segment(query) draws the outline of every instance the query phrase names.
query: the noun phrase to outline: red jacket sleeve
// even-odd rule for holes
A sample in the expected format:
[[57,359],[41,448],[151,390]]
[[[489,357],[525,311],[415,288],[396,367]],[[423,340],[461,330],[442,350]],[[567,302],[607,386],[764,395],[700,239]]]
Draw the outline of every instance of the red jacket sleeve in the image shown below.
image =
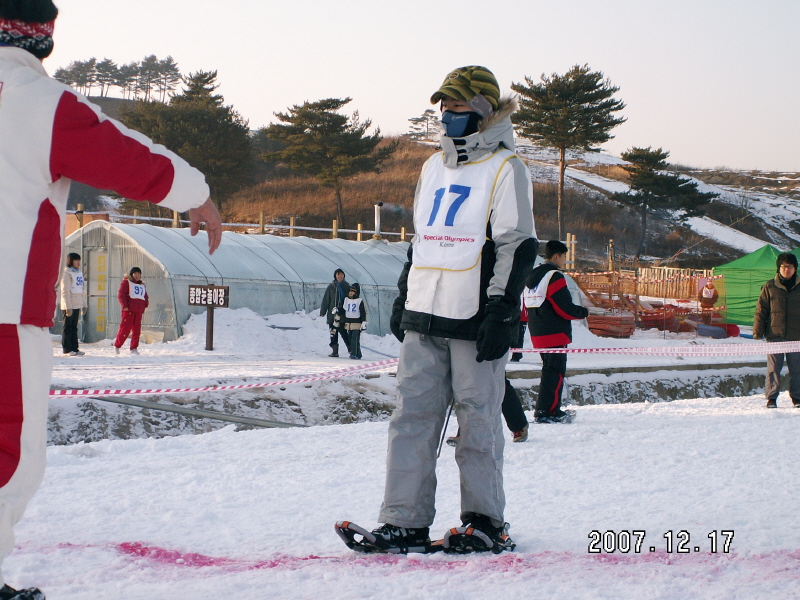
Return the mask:
[[129,308],[129,303],[130,299],[129,292],[129,284],[127,279],[123,279],[120,285],[118,292],[118,300],[122,308]]
[[147,146],[125,134],[109,119],[101,120],[96,113],[73,93],[64,92],[57,107],[54,121],[50,162],[51,175],[54,181],[62,176],[101,189],[110,189],[130,199],[157,203],[164,199],[170,191],[174,180],[174,168],[171,160],[166,156],[152,152]]

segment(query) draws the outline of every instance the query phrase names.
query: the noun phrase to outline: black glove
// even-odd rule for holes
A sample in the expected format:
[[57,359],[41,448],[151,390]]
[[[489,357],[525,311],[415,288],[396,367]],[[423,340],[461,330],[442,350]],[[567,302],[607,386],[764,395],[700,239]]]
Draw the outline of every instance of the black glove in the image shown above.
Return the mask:
[[476,347],[478,351],[476,358],[477,362],[490,361],[499,359],[508,353],[511,345],[512,329],[515,321],[514,314],[514,306],[498,298],[491,298],[485,309],[486,315],[478,330]]
[[405,331],[401,329],[401,323],[406,299],[402,296],[398,296],[393,303],[392,312],[390,319],[390,329],[394,336],[402,343],[405,335]]

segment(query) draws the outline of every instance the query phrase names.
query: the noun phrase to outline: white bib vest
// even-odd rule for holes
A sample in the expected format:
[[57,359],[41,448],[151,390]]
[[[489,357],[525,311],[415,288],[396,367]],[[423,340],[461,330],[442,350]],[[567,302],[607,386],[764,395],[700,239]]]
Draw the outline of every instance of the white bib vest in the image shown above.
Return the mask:
[[705,287],[704,287],[702,291],[702,294],[703,298],[707,298],[708,299],[713,298],[714,292],[716,290]]
[[357,298],[353,299],[349,298],[346,298],[343,305],[345,313],[346,318],[360,318],[360,307],[362,300],[361,298]]
[[554,274],[558,272],[557,270],[552,270],[547,272],[534,289],[524,288],[523,297],[526,308],[536,308],[541,307],[545,300],[548,286]]
[[84,288],[84,284],[85,280],[82,272],[75,272],[70,270],[69,273],[71,277],[70,294],[83,294]]
[[508,150],[499,150],[487,159],[453,168],[446,168],[442,158],[430,162],[422,179],[418,203],[415,208],[414,223],[417,237],[414,248],[414,267],[427,268],[460,271],[469,270],[479,262],[481,251],[486,240],[486,230],[494,189],[500,169],[508,158],[515,154]]
[[136,298],[136,299],[145,300],[146,288],[142,282],[136,283],[131,280],[129,282],[129,295],[131,299]]
[[[413,263],[409,273],[406,309],[452,319],[469,319],[478,312],[480,304],[480,266],[482,250],[486,240],[487,227],[498,181],[507,161],[517,156],[507,149],[501,149],[484,159],[452,168],[445,168],[442,154],[434,155],[427,163],[421,178],[414,211],[415,238],[413,244]],[[447,284],[439,285],[443,279],[447,279]]]

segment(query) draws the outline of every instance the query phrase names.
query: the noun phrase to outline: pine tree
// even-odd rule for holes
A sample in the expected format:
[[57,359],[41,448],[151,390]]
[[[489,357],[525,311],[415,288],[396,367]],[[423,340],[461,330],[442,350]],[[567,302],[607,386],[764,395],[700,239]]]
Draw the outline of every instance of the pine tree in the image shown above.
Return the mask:
[[181,94],[172,98],[171,103],[176,105],[198,103],[204,105],[215,107],[222,107],[224,100],[222,96],[214,93],[218,86],[216,80],[218,75],[217,71],[199,71],[191,74],[182,80],[186,87]]
[[412,139],[417,140],[430,140],[434,139],[439,130],[441,123],[436,113],[433,109],[426,109],[420,117],[408,119],[410,123],[410,132],[406,135]]
[[139,72],[137,92],[141,92],[145,101],[151,100],[151,94],[159,78],[159,61],[155,55],[151,55],[144,58],[139,65]]
[[140,67],[137,61],[120,66],[115,77],[114,85],[121,89],[123,98],[132,98],[138,86],[138,79]]
[[68,70],[70,74],[71,81],[71,85],[75,86],[82,94],[89,95],[91,88],[95,82],[96,73],[95,68],[97,62],[94,57],[86,61],[74,61],[69,65]]
[[122,112],[121,119],[126,125],[143,133],[175,152],[205,175],[214,198],[222,202],[233,193],[251,183],[251,141],[248,123],[230,106],[225,106],[223,97],[214,93],[218,86],[216,82],[216,72],[200,72],[189,75],[185,80],[186,89],[180,94],[173,96],[169,104],[152,101],[138,101],[133,107]]
[[564,178],[567,150],[596,150],[595,146],[604,143],[613,137],[608,132],[614,127],[624,122],[625,118],[615,117],[614,113],[623,109],[626,104],[612,97],[620,88],[611,85],[602,72],[590,70],[588,65],[574,65],[564,76],[554,73],[550,76],[542,74],[540,83],[536,83],[529,77],[525,77],[526,84],[512,83],[512,89],[521,95],[520,108],[512,117],[519,134],[541,145],[559,149],[558,226],[558,238],[564,240]]
[[110,87],[114,84],[117,78],[118,68],[115,62],[107,58],[105,58],[96,64],[95,69],[95,79],[100,87],[100,96],[103,97],[107,95]]
[[174,92],[182,80],[181,74],[177,64],[171,56],[168,56],[164,59],[159,61],[158,66],[158,78],[155,85],[156,90],[159,95],[159,100],[162,102],[166,101],[167,94]]
[[265,159],[285,162],[293,172],[314,176],[323,185],[333,188],[336,213],[339,225],[344,228],[342,189],[345,180],[362,172],[378,172],[382,162],[389,158],[397,148],[397,140],[377,149],[382,138],[378,127],[372,135],[366,135],[371,126],[371,120],[360,121],[357,111],[350,117],[336,112],[352,100],[348,97],[343,99],[330,98],[291,107],[287,113],[275,113],[281,123],[271,124],[266,128],[266,134],[269,138],[284,143],[285,149],[265,154]]
[[644,253],[647,231],[647,217],[649,213],[659,211],[677,221],[683,221],[687,218],[704,214],[703,207],[719,194],[700,192],[697,188],[697,183],[673,173],[667,172],[668,166],[666,160],[670,153],[660,148],[654,151],[651,147],[645,148],[634,147],[620,154],[622,158],[630,164],[621,166],[629,174],[631,191],[623,193],[618,192],[612,195],[613,199],[637,208],[641,216],[641,235],[635,256],[636,260]]

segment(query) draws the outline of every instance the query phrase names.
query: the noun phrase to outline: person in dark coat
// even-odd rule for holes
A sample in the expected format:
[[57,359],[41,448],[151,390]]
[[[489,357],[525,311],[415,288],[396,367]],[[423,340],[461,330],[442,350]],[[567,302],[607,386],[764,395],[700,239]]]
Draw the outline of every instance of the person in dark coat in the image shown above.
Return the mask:
[[[587,309],[572,302],[566,279],[560,270],[566,265],[567,247],[562,241],[552,240],[546,244],[545,262],[536,267],[526,281],[525,302],[528,312],[528,324],[534,348],[563,348],[572,342],[572,331],[571,320],[585,319],[588,315]],[[566,423],[571,421],[574,416],[574,411],[562,411],[561,400],[568,356],[564,353],[542,353],[542,375],[534,415],[537,423]]]
[[[754,321],[753,334],[754,339],[766,338],[767,342],[790,341],[800,341],[800,288],[797,284],[797,272],[798,260],[796,256],[790,253],[781,253],[776,261],[778,271],[775,277],[763,286],[757,305]],[[800,352],[782,354],[767,354],[768,365],[765,395],[767,399],[766,408],[777,408],[777,400],[780,390],[780,376],[785,356],[790,376],[790,396],[795,408],[800,408]]]
[[327,356],[338,357],[339,348],[338,337],[341,336],[346,348],[350,345],[347,331],[344,326],[344,319],[343,304],[348,295],[351,286],[345,279],[345,272],[338,267],[334,273],[334,280],[330,283],[325,292],[320,309],[320,316],[326,316],[329,328],[331,353]]

